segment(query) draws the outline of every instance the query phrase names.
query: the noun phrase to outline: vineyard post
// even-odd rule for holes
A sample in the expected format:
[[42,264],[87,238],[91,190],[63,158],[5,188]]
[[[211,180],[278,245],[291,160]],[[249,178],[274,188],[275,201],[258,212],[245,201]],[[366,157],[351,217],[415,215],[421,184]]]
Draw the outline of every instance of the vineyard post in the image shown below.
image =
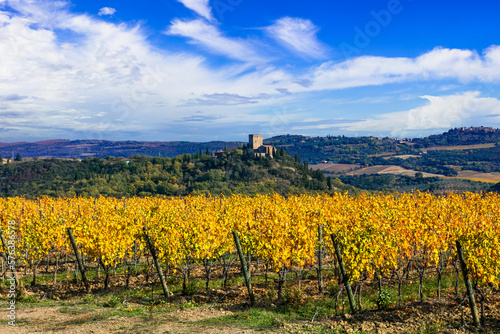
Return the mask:
[[85,270],[83,266],[82,260],[76,244],[72,230],[68,226],[67,231],[68,235],[76,256],[78,266],[80,270],[82,277],[82,279],[85,285],[87,292],[91,292],[90,286],[85,274]]
[[157,269],[158,275],[159,275],[163,291],[166,299],[170,298],[169,297],[169,292],[163,275],[162,270],[157,257],[156,254],[155,250],[154,245],[148,233],[147,232],[148,230],[146,226],[144,226],[143,231],[144,231],[144,235],[154,261],[154,263]]
[[250,298],[251,305],[254,306],[255,304],[255,300],[250,279],[245,262],[245,260],[244,255],[242,251],[240,242],[237,234],[236,231],[232,231],[233,235],[236,246],[240,260],[245,279]]
[[60,258],[56,257],[56,264],[53,276],[53,285],[56,285],[57,279],[57,273],[59,265],[59,259]]
[[350,305],[352,313],[356,313],[356,307],[354,298],[347,273],[342,260],[342,257],[338,243],[336,241],[336,236],[335,234],[331,234],[331,238],[334,246],[336,256],[338,260],[339,266],[341,272],[342,278],[342,280],[346,288]]
[[[4,257],[7,263],[7,267],[9,267],[8,263],[9,263],[8,259],[7,254],[9,254],[8,247],[2,230],[0,226],[0,237],[4,251]],[[15,270],[11,270],[14,275],[16,287],[20,288],[20,282],[17,273],[18,272],[14,269]]]
[[323,236],[322,225],[318,225],[318,241],[319,245],[318,256],[318,284],[319,292],[322,293],[323,291],[323,280],[322,276],[323,264]]
[[[134,242],[133,247],[134,255],[134,259],[133,257],[134,263],[134,273],[136,277],[137,275],[137,244],[135,239]],[[137,219],[135,217],[134,221],[134,225],[138,224],[137,223]]]
[[479,327],[480,324],[477,307],[475,302],[474,291],[471,283],[468,276],[468,269],[464,257],[463,249],[459,241],[456,241],[457,253],[460,261],[462,272],[468,295],[473,319],[474,326]]

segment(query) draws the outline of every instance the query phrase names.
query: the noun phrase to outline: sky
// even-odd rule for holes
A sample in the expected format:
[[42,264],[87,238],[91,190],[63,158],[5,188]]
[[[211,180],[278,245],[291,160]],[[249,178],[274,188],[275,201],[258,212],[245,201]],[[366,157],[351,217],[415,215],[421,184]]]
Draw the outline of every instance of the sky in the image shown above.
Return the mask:
[[283,134],[397,137],[421,137],[464,126],[488,126],[500,128],[500,3],[495,0],[462,1],[458,0],[331,0],[327,1],[199,0],[0,0],[0,142],[38,141],[52,139],[83,139],[161,141],[246,141],[249,133],[261,133],[265,138]]

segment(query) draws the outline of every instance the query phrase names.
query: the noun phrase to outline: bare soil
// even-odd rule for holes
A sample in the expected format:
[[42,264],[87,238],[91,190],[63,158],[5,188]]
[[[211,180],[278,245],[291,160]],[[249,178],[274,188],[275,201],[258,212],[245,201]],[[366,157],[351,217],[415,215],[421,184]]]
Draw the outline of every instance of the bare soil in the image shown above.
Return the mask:
[[[394,165],[375,165],[377,166],[372,166],[364,168],[354,171],[348,172],[347,175],[360,175],[367,174],[365,175],[380,174],[388,174],[414,176],[418,172],[411,169],[406,169],[402,167]],[[422,172],[423,177],[444,177],[443,175],[428,173]]]
[[314,165],[310,165],[311,169],[316,170],[321,170],[327,172],[341,172],[353,170],[360,167],[360,165],[358,164],[349,164],[329,163],[321,163]]
[[[6,288],[1,291],[0,316],[0,333],[186,333],[249,334],[266,332],[271,333],[421,333],[500,333],[500,293],[496,290],[489,296],[484,308],[485,322],[480,331],[473,327],[467,300],[457,301],[452,287],[443,290],[441,299],[430,297],[423,302],[407,302],[399,306],[393,304],[386,310],[366,309],[354,315],[344,314],[339,303],[339,312],[317,316],[305,316],[299,319],[283,320],[283,309],[289,305],[298,310],[305,310],[307,303],[320,300],[331,301],[330,297],[319,295],[315,278],[302,280],[303,296],[285,305],[275,305],[275,298],[266,298],[269,291],[265,282],[253,284],[257,302],[256,308],[250,308],[245,284],[232,285],[226,290],[222,288],[201,289],[186,297],[177,291],[168,303],[161,303],[158,294],[152,299],[155,303],[148,306],[149,293],[145,293],[141,298],[131,298],[124,303],[123,296],[113,307],[104,307],[102,301],[111,296],[126,292],[125,283],[126,275],[112,276],[109,289],[104,291],[102,279],[91,279],[92,295],[86,293],[81,283],[74,280],[61,281],[56,284],[26,286],[25,298],[32,298],[38,302],[16,302],[16,326],[9,326],[7,316]],[[130,284],[138,291],[146,291],[144,274],[130,278]],[[250,318],[265,316],[277,319],[272,324],[256,327]],[[202,268],[196,268],[192,273],[201,276]],[[241,276],[234,267],[232,279]]]
[[[422,302],[413,302],[391,307],[385,310],[365,310],[353,315],[348,314],[328,315],[314,319],[285,322],[272,327],[255,329],[244,322],[231,322],[223,319],[232,316],[249,317],[245,312],[251,309],[247,303],[245,291],[243,287],[232,292],[225,301],[213,307],[202,294],[186,297],[192,301],[198,301],[198,306],[186,309],[172,308],[159,309],[150,313],[127,315],[127,310],[133,312],[139,308],[148,308],[146,306],[134,303],[121,304],[115,309],[100,307],[89,307],[81,304],[81,297],[75,297],[64,301],[42,306],[17,304],[16,327],[9,326],[4,316],[0,324],[0,333],[176,333],[190,333],[247,334],[264,332],[271,333],[444,333],[500,333],[500,299],[498,295],[488,301],[485,307],[485,323],[480,331],[473,327],[469,309],[465,304],[464,308],[451,298],[432,299]],[[257,309],[271,312],[277,308],[274,304],[259,302]],[[262,290],[256,287],[257,300]],[[109,313],[117,309],[116,314]]]

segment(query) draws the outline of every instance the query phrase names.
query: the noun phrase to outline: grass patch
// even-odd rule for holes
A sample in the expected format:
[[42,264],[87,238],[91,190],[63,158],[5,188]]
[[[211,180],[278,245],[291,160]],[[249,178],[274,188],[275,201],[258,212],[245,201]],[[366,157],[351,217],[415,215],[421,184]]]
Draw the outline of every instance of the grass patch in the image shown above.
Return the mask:
[[106,302],[103,303],[104,308],[105,307],[114,308],[118,305],[122,303],[121,302],[120,299],[115,295],[113,294],[109,296]]
[[218,317],[206,319],[196,322],[200,324],[221,325],[227,325],[258,330],[269,330],[283,328],[289,319],[286,315],[263,309],[254,308],[252,309]]
[[89,314],[85,316],[75,317],[73,319],[63,322],[58,325],[60,327],[68,327],[76,325],[81,325],[83,324],[96,322],[103,321],[109,318],[109,314],[106,314],[98,312],[99,313]]
[[29,324],[30,324],[30,319],[27,317],[23,317],[21,318],[16,318],[15,322],[16,326],[25,326]]
[[37,304],[39,303],[39,299],[38,297],[34,295],[26,296],[22,296],[18,294],[17,293],[16,299],[19,303],[26,304]]
[[87,314],[93,311],[91,308],[83,306],[65,306],[59,309],[59,311],[60,313],[72,315],[78,315]]

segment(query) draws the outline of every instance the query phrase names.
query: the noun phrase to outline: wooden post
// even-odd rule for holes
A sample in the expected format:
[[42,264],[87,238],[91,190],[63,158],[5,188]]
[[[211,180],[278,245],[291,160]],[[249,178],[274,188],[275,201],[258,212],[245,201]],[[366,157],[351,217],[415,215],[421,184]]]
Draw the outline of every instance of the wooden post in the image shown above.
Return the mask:
[[323,266],[323,236],[322,225],[318,225],[318,241],[319,245],[318,254],[318,284],[319,292],[322,293],[323,291],[323,280],[322,276]]
[[59,260],[57,256],[56,258],[56,264],[53,276],[53,285],[56,285],[57,279],[57,273],[59,264]]
[[[133,248],[134,254],[133,258],[134,262],[134,275],[137,276],[137,244],[135,239],[134,241]],[[134,225],[137,225],[137,220],[135,217],[134,221]]]
[[346,288],[350,305],[352,313],[356,313],[356,306],[349,279],[346,272],[342,259],[342,257],[339,246],[336,241],[336,236],[335,234],[331,234],[331,238],[334,246],[335,251],[342,277],[342,281]]
[[[9,262],[8,258],[9,254],[7,243],[4,237],[4,235],[2,230],[0,227],[0,237],[1,241],[4,251],[4,257],[6,261],[6,265],[8,269],[9,267]],[[14,276],[16,287],[18,288],[20,287],[20,283],[19,278],[17,274],[17,272],[15,269],[10,271],[14,274]]]
[[153,258],[155,266],[156,266],[158,274],[160,278],[161,283],[165,298],[168,299],[169,297],[169,292],[162,271],[161,267],[157,258],[154,246],[152,241],[150,237],[147,232],[148,229],[145,225],[143,229],[145,238]]
[[245,262],[244,254],[243,254],[239,240],[238,236],[236,232],[237,231],[232,231],[233,235],[236,246],[240,260],[245,279],[248,291],[250,297],[250,301],[252,306],[255,306],[255,297],[254,297],[251,283],[250,279]]
[[458,239],[456,242],[457,252],[461,266],[462,272],[468,295],[473,319],[474,326],[479,327],[480,324],[477,307],[475,302],[474,291],[471,283],[468,276],[468,269],[465,262],[464,256],[463,249]]
[[80,270],[82,277],[82,279],[86,288],[87,292],[91,292],[90,286],[85,274],[85,270],[83,266],[82,260],[76,244],[72,230],[68,226],[67,231],[68,235],[76,256],[77,262],[77,264]]

